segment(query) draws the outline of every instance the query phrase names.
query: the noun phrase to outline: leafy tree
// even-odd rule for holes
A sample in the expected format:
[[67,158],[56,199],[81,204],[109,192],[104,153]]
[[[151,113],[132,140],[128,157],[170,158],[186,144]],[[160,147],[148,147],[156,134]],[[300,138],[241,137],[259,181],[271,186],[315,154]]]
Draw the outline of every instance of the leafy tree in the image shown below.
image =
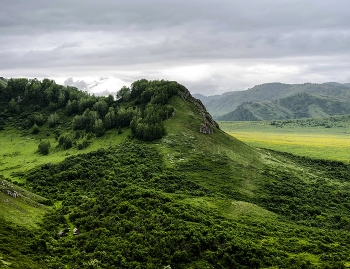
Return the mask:
[[149,141],[161,138],[165,133],[165,129],[160,115],[162,110],[162,106],[155,106],[149,103],[143,113],[143,118],[140,113],[134,117],[130,124],[131,129],[134,136],[142,140]]
[[73,140],[69,133],[68,135],[67,133],[65,134],[61,134],[58,140],[59,144],[59,145],[63,146],[64,149],[68,149],[72,147],[73,145]]
[[105,98],[105,101],[109,107],[113,105],[114,101],[114,96],[110,94]]
[[52,113],[54,114],[50,114],[50,116],[48,118],[48,123],[50,127],[54,127],[59,124],[59,117],[57,113]]
[[100,118],[103,118],[106,114],[108,110],[108,106],[106,102],[103,100],[96,102],[93,106],[93,110],[94,110],[98,113]]
[[96,119],[93,127],[94,132],[98,137],[102,136],[105,132],[104,126],[102,120],[100,119]]
[[116,115],[114,110],[113,107],[110,107],[108,111],[108,112],[104,118],[104,123],[105,127],[107,130],[112,128],[116,126]]
[[83,130],[85,126],[84,125],[84,116],[82,115],[76,115],[73,119],[73,129],[76,130]]
[[92,132],[94,129],[94,125],[96,120],[99,118],[97,112],[95,111],[91,111],[89,108],[85,110],[83,114],[84,128],[87,132]]
[[70,101],[72,100],[68,100],[66,104],[66,113],[67,115],[71,115],[77,113],[78,113],[79,110],[78,106],[78,102],[76,100]]
[[150,101],[151,101],[153,93],[154,93],[154,89],[150,87],[148,88],[143,92],[142,91],[141,98],[141,102],[142,104],[146,104]]
[[41,114],[36,114],[33,116],[33,120],[36,125],[41,126],[45,123],[45,120],[43,115]]
[[131,92],[129,88],[125,86],[124,86],[118,91],[116,96],[117,100],[120,100],[124,102],[128,101],[130,98],[130,94]]
[[90,96],[88,97],[84,97],[79,99],[78,104],[78,108],[80,113],[82,113],[87,109],[92,109],[94,104],[97,102],[97,98],[94,96]]
[[49,141],[41,141],[38,146],[38,150],[40,154],[41,153],[43,155],[48,155],[50,150],[50,148],[51,146]]
[[130,98],[134,100],[135,104],[140,104],[141,102],[141,97],[142,93],[146,90],[149,84],[147,80],[146,79],[142,79],[137,81],[136,81],[131,85],[131,89]]
[[16,102],[14,98],[13,98],[9,101],[8,106],[9,104],[9,111],[13,113],[18,113],[20,110],[19,104]]
[[9,79],[7,84],[11,89],[11,95],[16,97],[19,96],[23,96],[24,93],[27,85],[29,81],[27,78],[13,78]]
[[62,88],[63,89],[60,89],[58,97],[58,103],[59,107],[64,107],[66,105],[67,99],[67,90]]
[[87,147],[88,147],[89,143],[89,141],[85,136],[81,141],[77,143],[78,150],[81,150]]

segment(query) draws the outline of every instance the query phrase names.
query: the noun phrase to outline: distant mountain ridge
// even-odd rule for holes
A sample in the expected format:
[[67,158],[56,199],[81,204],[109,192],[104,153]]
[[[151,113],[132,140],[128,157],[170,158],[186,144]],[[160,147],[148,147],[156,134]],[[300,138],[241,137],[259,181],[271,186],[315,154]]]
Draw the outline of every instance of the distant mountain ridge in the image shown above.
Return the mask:
[[258,102],[252,102],[244,103],[231,112],[222,116],[218,117],[218,119],[228,121],[248,121],[271,120],[296,119],[305,118],[321,118],[338,115],[350,114],[350,102],[335,98],[314,94],[300,93],[295,95],[288,97],[272,101]]
[[[252,118],[263,120],[264,119],[278,119],[300,117],[315,117],[328,116],[347,113],[347,106],[344,102],[350,101],[350,84],[342,84],[334,82],[329,82],[321,84],[315,84],[311,83],[299,84],[268,83],[255,86],[249,90],[226,93],[219,98],[214,95],[211,99],[203,98],[203,100],[199,94],[194,97],[201,99],[209,112],[215,119],[238,120],[252,120]],[[289,102],[296,104],[301,97],[297,94],[305,94],[309,97],[304,96],[308,106],[310,106],[310,113],[304,113],[300,114],[300,109],[286,104],[281,107],[279,99],[284,103]],[[312,101],[316,102],[315,107],[318,112],[312,112],[313,105]],[[323,99],[328,105],[320,105]],[[341,104],[341,108],[337,109],[334,107],[334,106]],[[248,116],[247,108],[253,115]],[[257,103],[257,105],[249,105],[246,103]],[[236,115],[231,119],[232,114]],[[251,108],[256,108],[259,112],[253,109]],[[246,112],[243,113],[243,107]]]
[[221,95],[215,95],[207,96],[200,94],[196,93],[198,94],[193,94],[192,96],[197,99],[201,100],[204,105],[205,105],[211,101],[214,100],[220,99],[223,96]]

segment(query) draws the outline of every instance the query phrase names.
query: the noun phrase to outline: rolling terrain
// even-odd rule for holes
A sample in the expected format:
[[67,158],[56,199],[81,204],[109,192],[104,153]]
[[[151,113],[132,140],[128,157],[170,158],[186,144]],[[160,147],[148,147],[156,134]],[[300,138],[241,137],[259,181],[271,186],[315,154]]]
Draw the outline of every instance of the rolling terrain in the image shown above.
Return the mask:
[[336,115],[350,114],[350,105],[349,101],[343,98],[337,98],[325,96],[302,93],[272,101],[261,102],[245,103],[239,106],[233,111],[218,118],[219,120],[232,121],[255,121],[291,119],[306,118],[321,118]]
[[[329,116],[337,114],[347,114],[348,108],[345,103],[349,101],[350,95],[350,87],[346,84],[331,83],[315,84],[310,83],[300,84],[267,83],[267,84],[258,85],[250,89],[243,91],[225,93],[222,97],[211,100],[205,103],[208,110],[215,119],[228,120],[276,120],[286,118],[315,117]],[[326,108],[319,104],[323,98],[326,103]],[[305,107],[304,110],[299,104],[300,100]],[[205,97],[205,101],[210,100]],[[200,95],[198,98],[202,99]]]
[[[198,100],[192,97],[185,87],[174,82],[139,80],[119,91],[117,97],[96,97],[87,95],[74,88],[60,86],[49,80],[39,81],[18,79],[9,81],[7,88],[0,88],[2,117],[1,144],[1,180],[4,184],[1,193],[0,210],[0,267],[7,268],[345,268],[350,266],[349,231],[350,196],[349,165],[341,162],[326,160],[317,160],[252,147],[223,132]],[[9,217],[17,214],[20,207],[24,215],[22,219]],[[8,189],[21,195],[16,198],[8,195]],[[80,233],[73,235],[73,228],[78,228]],[[61,230],[67,236],[58,236]]]

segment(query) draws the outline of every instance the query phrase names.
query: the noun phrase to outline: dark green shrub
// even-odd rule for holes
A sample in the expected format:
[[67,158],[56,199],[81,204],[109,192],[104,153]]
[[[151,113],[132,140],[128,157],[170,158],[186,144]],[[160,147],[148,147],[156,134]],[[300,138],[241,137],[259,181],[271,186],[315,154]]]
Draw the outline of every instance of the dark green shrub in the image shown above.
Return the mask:
[[58,140],[60,146],[63,146],[64,149],[68,149],[72,147],[73,145],[73,140],[69,134],[64,134],[60,135],[60,136]]
[[31,133],[33,134],[37,134],[41,131],[40,130],[37,124],[35,124],[34,123],[33,128]]
[[40,154],[44,155],[48,155],[50,150],[50,148],[51,146],[49,141],[41,141],[38,147],[38,150]]

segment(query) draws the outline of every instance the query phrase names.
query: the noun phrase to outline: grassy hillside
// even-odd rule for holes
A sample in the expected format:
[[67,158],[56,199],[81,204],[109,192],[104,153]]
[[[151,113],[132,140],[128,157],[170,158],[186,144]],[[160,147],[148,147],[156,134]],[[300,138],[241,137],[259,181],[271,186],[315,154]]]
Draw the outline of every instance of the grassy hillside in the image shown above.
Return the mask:
[[288,97],[303,93],[313,94],[346,100],[348,101],[350,96],[350,89],[347,85],[327,83],[323,84],[313,84],[311,83],[299,84],[266,83],[268,84],[257,85],[250,89],[243,91],[227,93],[218,99],[212,100],[206,104],[208,111],[212,114],[214,118],[217,118],[233,111],[242,104],[248,102],[258,102],[271,101]]
[[261,102],[245,103],[236,108],[235,110],[218,118],[221,120],[227,121],[268,120],[294,119],[301,118],[319,118],[337,115],[350,114],[350,106],[348,100],[332,97],[323,96],[312,94],[301,93],[289,97],[267,102]]
[[[17,268],[344,268],[350,265],[348,242],[350,186],[347,177],[350,167],[342,163],[307,159],[271,151],[256,149],[232,137],[220,130],[200,102],[196,101],[183,86],[169,82],[148,82],[143,80],[134,83],[130,90],[124,89],[118,93],[121,98],[110,105],[120,115],[129,109],[135,111],[129,125],[119,129],[117,117],[115,126],[98,137],[94,128],[89,132],[81,129],[73,130],[77,120],[85,113],[68,115],[61,107],[54,111],[59,115],[59,124],[55,127],[40,125],[38,134],[32,134],[33,125],[26,129],[20,111],[8,112],[1,135],[9,142],[2,145],[7,152],[14,152],[15,128],[23,138],[49,134],[51,146],[48,155],[38,155],[38,167],[33,163],[28,167],[23,167],[15,152],[8,166],[12,172],[1,172],[5,181],[18,181],[27,192],[36,194],[33,198],[46,213],[33,215],[36,224],[31,227],[20,226],[5,216],[1,217],[0,267]],[[159,138],[147,139],[157,130],[157,117],[165,106],[171,112],[162,122],[165,132]],[[67,133],[73,135],[71,147],[65,149],[65,143],[59,144],[64,137],[62,129]],[[90,136],[88,147],[79,150],[81,134],[85,137]],[[153,106],[161,99],[162,106],[151,110],[150,102]],[[51,140],[59,126],[62,134]],[[62,229],[68,233],[64,238],[57,235]],[[76,226],[81,231],[77,236],[71,233]],[[200,129],[209,130],[210,134],[199,133]],[[21,151],[27,158],[31,158],[29,152]],[[106,116],[102,121],[107,127],[108,121]],[[82,133],[74,139],[76,130]],[[92,104],[91,109],[96,112],[97,107]],[[20,198],[10,198],[18,203]],[[171,93],[166,99],[164,92]],[[22,111],[26,111],[28,107],[22,106]],[[40,161],[46,157],[47,163]],[[168,89],[175,86],[174,92]],[[45,110],[36,111],[45,114]]]

